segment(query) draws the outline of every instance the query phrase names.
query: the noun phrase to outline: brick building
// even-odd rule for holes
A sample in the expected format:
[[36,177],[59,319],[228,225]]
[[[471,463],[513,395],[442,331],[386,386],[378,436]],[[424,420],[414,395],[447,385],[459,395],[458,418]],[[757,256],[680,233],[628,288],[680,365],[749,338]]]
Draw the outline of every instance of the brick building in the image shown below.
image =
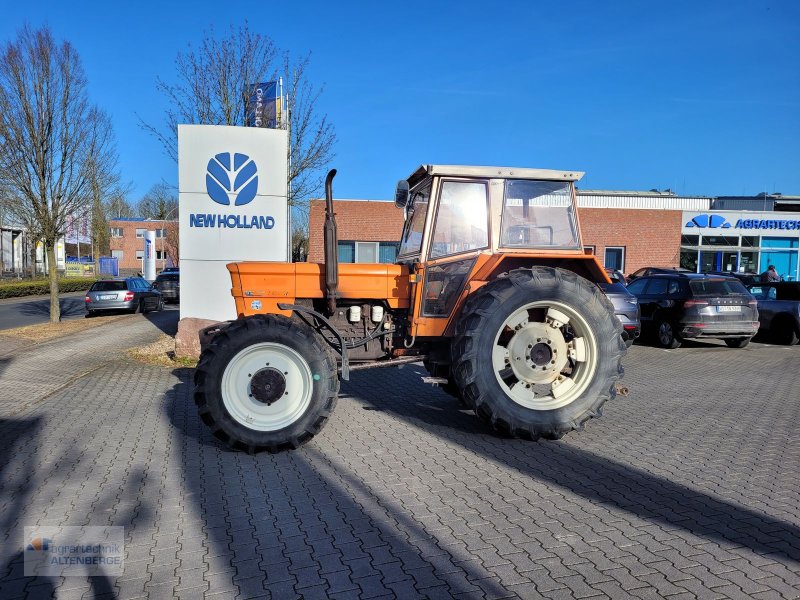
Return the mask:
[[[680,261],[681,235],[683,211],[708,211],[711,206],[711,198],[699,197],[680,197],[667,192],[631,192],[578,190],[578,208],[584,247],[599,256],[604,265],[630,273],[644,266],[678,266]],[[394,262],[403,224],[403,212],[389,201],[334,200],[334,209],[337,219],[340,262]],[[325,214],[325,200],[316,200],[311,202],[309,223],[310,231],[309,262],[324,262],[323,229]],[[379,259],[374,259],[377,251]]]
[[169,266],[176,266],[178,262],[178,255],[173,240],[177,240],[177,221],[171,220],[157,220],[136,218],[109,219],[111,256],[118,258],[120,270],[127,273],[141,271],[143,267],[144,245],[144,231],[156,231],[156,269],[161,270]]
[[[337,228],[339,243],[339,262],[377,262],[394,263],[403,227],[403,211],[397,208],[393,202],[369,200],[344,200],[334,200],[334,211],[337,217]],[[324,262],[324,252],[323,229],[325,218],[325,200],[312,200],[309,212],[309,262]]]

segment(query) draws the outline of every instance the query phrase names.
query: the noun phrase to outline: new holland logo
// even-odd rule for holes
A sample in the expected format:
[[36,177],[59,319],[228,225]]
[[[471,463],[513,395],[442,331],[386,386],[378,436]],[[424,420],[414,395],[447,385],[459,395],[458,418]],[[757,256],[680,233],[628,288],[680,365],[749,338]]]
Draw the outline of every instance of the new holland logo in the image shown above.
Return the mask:
[[725,218],[719,215],[713,214],[702,214],[694,217],[684,226],[688,227],[709,228],[722,228],[724,229],[731,228],[731,224],[727,222]]
[[257,194],[258,184],[257,168],[255,162],[246,154],[225,152],[217,154],[208,161],[206,180],[207,193],[214,202],[223,205],[243,206],[251,202]]
[[[240,207],[248,204],[254,200],[258,191],[258,172],[255,162],[248,156],[242,153],[224,152],[216,155],[209,160],[206,172],[206,188],[209,198],[218,204],[225,206]],[[247,215],[235,211],[223,214],[210,212],[189,214],[189,226],[200,228],[247,229],[269,230],[275,226],[274,217],[267,215]]]

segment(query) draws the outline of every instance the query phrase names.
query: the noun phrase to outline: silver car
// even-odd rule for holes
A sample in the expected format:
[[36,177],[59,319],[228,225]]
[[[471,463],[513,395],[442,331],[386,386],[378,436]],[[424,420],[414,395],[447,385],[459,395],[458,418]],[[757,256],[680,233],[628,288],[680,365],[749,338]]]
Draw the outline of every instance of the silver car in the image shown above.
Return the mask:
[[639,337],[641,329],[640,316],[640,309],[637,297],[630,293],[624,285],[620,283],[612,283],[608,284],[602,283],[598,285],[605,293],[614,306],[615,314],[623,326],[623,332],[622,337],[629,348],[633,343],[635,339]]
[[93,283],[85,297],[85,304],[87,317],[91,317],[101,311],[118,310],[124,310],[143,313],[155,310],[159,311],[163,309],[163,298],[158,290],[153,288],[147,281],[140,277],[132,277],[123,279],[113,279],[99,280]]

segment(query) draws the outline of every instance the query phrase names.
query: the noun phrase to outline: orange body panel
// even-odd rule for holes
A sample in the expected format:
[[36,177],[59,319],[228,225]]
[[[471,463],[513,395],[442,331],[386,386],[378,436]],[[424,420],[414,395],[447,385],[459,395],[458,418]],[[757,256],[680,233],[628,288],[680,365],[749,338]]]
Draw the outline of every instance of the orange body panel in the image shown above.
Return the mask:
[[[313,263],[242,262],[227,264],[232,280],[231,292],[236,302],[237,313],[240,317],[263,313],[291,315],[290,311],[283,311],[278,308],[279,303],[294,303],[297,299],[314,298],[323,298],[325,294],[325,282],[324,265]],[[339,274],[338,297],[346,299],[374,299],[385,300],[391,309],[408,308],[410,303],[408,267],[394,264],[347,264],[339,264]],[[252,300],[260,300],[261,309],[252,308]]]

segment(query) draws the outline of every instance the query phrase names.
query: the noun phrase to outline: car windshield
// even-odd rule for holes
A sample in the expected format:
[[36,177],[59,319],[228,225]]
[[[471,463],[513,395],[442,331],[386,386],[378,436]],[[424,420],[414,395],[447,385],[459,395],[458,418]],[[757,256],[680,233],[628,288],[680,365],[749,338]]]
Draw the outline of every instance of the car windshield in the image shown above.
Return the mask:
[[690,282],[690,288],[695,296],[722,296],[734,294],[748,294],[747,290],[738,280],[732,279],[702,279],[700,280],[694,280]]
[[90,291],[122,291],[126,290],[126,286],[124,281],[98,281],[91,286]]
[[162,274],[157,277],[156,281],[178,281],[180,276],[176,273],[172,273],[170,274]]

